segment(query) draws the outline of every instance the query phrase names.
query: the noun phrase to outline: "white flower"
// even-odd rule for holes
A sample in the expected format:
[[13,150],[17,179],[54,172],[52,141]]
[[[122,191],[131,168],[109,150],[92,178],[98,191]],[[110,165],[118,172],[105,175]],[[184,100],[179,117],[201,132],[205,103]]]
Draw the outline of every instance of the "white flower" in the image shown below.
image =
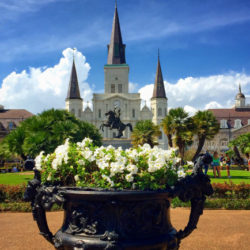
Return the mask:
[[85,164],[85,162],[84,161],[80,159],[78,162],[78,164],[82,165],[83,167]]
[[47,181],[51,181],[51,174],[49,174],[47,178]]
[[132,174],[137,174],[138,170],[137,166],[132,164],[128,164],[130,165],[126,165],[128,166],[126,167],[128,171]]
[[111,178],[103,174],[102,177],[104,179],[108,181],[111,185],[112,188],[114,186],[114,182],[110,179]]
[[178,177],[181,178],[185,177],[186,175],[183,169],[181,169],[177,171]]
[[75,175],[74,178],[76,182],[80,180],[79,177],[79,175]]
[[39,171],[43,170],[42,169],[42,160],[44,152],[45,151],[41,151],[39,155],[35,158],[35,168],[33,168]]
[[131,174],[127,174],[125,177],[128,182],[133,182],[134,178],[132,174],[130,173]]
[[187,161],[187,164],[190,166],[194,166],[194,163],[191,161]]
[[111,177],[118,173],[123,173],[124,169],[124,165],[121,164],[117,162],[112,162],[110,165],[110,173],[111,171],[110,177]]

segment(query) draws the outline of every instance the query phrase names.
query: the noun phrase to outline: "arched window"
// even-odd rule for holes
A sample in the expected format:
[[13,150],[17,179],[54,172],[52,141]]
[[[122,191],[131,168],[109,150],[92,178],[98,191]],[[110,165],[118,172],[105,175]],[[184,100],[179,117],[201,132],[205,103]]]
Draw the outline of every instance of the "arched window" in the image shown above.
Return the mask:
[[79,109],[78,112],[78,117],[81,117],[81,109]]
[[158,108],[158,116],[162,116],[162,108]]
[[71,109],[71,113],[75,115],[75,109]]
[[111,93],[115,93],[115,84],[111,84]]
[[242,127],[241,120],[240,119],[236,119],[234,124],[234,128],[241,128]]
[[165,108],[164,112],[165,110],[164,114],[166,117],[167,113],[167,108]]
[[101,109],[99,109],[98,112],[98,117],[101,118]]
[[227,120],[223,119],[220,121],[220,128],[227,128]]
[[132,109],[132,117],[135,118],[135,109]]

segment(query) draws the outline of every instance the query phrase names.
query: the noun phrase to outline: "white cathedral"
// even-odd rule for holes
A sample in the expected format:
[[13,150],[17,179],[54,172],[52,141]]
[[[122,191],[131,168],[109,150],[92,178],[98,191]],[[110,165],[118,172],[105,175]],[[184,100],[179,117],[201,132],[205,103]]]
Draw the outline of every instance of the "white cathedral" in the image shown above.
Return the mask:
[[[98,128],[107,120],[105,113],[112,110],[116,107],[120,108],[121,112],[120,118],[123,123],[131,123],[133,127],[139,120],[152,120],[155,124],[159,125],[161,121],[167,114],[167,99],[164,86],[159,56],[158,59],[155,81],[151,101],[151,110],[145,105],[141,110],[141,99],[139,93],[129,93],[129,66],[126,62],[125,53],[125,44],[123,44],[117,8],[115,5],[115,10],[110,43],[108,46],[108,58],[107,63],[104,67],[105,80],[105,93],[101,94],[93,94],[93,110],[88,107],[83,111],[83,100],[80,95],[76,69],[74,59],[73,62],[66,102],[66,110],[74,114],[78,119],[92,123]],[[100,132],[104,138],[114,138],[117,134],[116,130],[111,130],[108,128],[104,128],[104,131],[100,130]],[[165,149],[167,148],[167,137],[163,132],[159,139],[159,146]],[[122,138],[130,138],[131,134],[130,130],[127,127]]]

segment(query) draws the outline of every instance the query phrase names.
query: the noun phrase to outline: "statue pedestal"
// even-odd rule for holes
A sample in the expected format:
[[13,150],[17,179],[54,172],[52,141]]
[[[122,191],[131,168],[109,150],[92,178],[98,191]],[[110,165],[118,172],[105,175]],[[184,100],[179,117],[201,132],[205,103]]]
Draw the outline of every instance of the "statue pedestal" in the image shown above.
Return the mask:
[[111,145],[116,148],[121,147],[122,147],[123,150],[127,149],[131,147],[132,147],[131,139],[121,138],[115,138],[111,139],[104,139],[102,140],[103,146],[107,147],[107,146]]

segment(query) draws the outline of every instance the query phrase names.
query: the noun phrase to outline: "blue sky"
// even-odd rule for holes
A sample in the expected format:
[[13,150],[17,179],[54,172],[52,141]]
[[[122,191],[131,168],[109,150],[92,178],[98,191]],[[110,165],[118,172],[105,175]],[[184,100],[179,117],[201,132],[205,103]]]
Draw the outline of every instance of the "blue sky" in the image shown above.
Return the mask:
[[[195,104],[187,103],[194,108],[199,109],[205,108],[207,104],[215,101],[219,106],[231,105],[237,90],[236,86],[241,80],[244,93],[250,96],[250,45],[250,1],[236,0],[216,0],[212,1],[186,0],[118,0],[118,9],[123,39],[126,46],[126,58],[130,68],[130,80],[134,85],[134,90],[138,91],[153,83],[156,69],[157,57],[157,51],[160,47],[160,56],[164,79],[171,85],[177,85],[183,79],[209,79],[214,76],[232,77],[231,83],[222,82],[223,87],[228,85],[231,90],[225,98],[225,103],[215,97],[203,103]],[[4,82],[14,87],[13,82],[18,80],[13,76],[13,72],[19,76],[24,69],[31,79],[30,68],[43,70],[55,67],[59,62],[65,49],[76,47],[92,68],[87,70],[87,76],[83,78],[83,82],[87,83],[92,92],[102,92],[104,88],[104,78],[103,67],[107,59],[107,45],[110,39],[114,9],[114,0],[0,0],[0,84]],[[0,103],[12,107],[28,108],[25,101],[17,103],[5,101],[6,97],[1,96],[0,89]],[[42,107],[40,103],[40,108],[32,111],[36,112],[48,107]],[[82,74],[80,67],[77,74]],[[86,85],[81,86],[83,92]],[[182,106],[186,103],[179,102]],[[199,87],[203,86],[201,81]],[[167,89],[171,91],[170,85]],[[173,93],[169,93],[170,98]],[[189,89],[193,87],[189,85]]]

